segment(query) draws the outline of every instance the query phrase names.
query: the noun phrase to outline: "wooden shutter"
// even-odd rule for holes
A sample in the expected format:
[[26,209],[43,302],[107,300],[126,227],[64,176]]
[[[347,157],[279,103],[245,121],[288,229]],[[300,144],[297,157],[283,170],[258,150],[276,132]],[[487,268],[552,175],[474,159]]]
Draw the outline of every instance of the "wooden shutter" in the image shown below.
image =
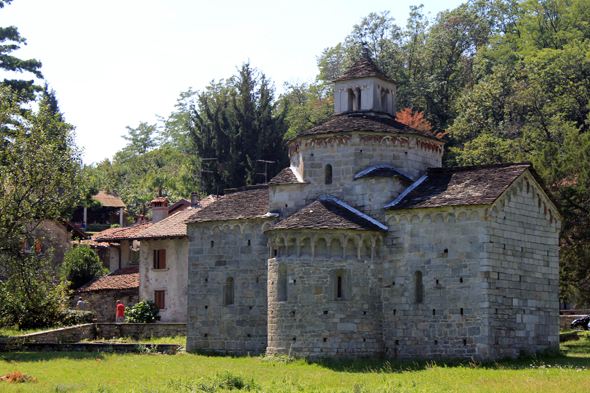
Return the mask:
[[39,238],[36,239],[35,252],[39,253],[40,251],[41,253],[41,239]]
[[166,267],[166,249],[160,249],[159,251],[158,249],[159,255],[159,268],[161,269],[165,269]]
[[165,307],[165,292],[164,290],[160,290],[158,291],[154,291],[154,302],[156,307],[160,309],[164,309]]

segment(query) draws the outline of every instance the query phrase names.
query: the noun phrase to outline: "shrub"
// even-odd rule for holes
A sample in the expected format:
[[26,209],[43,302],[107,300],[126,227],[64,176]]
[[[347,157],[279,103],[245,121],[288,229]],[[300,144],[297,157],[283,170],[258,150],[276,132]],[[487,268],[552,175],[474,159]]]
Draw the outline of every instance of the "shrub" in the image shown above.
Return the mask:
[[96,313],[93,311],[71,310],[66,310],[63,315],[62,322],[63,326],[70,326],[83,324],[90,323],[96,318]]
[[159,315],[159,308],[156,307],[154,301],[148,301],[144,300],[136,304],[132,307],[126,308],[124,313],[125,317],[125,322],[130,323],[154,323],[162,318]]
[[87,245],[83,244],[66,252],[64,256],[64,261],[61,270],[62,279],[70,282],[69,286],[72,290],[80,287],[91,280],[102,276],[108,273],[108,269],[104,268],[97,254]]

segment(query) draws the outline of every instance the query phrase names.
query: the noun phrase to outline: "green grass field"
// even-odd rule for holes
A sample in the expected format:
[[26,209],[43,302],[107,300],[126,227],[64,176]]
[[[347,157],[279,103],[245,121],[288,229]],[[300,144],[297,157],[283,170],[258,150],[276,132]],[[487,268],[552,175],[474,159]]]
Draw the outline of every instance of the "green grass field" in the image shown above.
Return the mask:
[[138,355],[132,354],[122,355],[91,353],[0,353],[0,375],[17,371],[35,378],[39,382],[13,383],[0,381],[0,391],[19,392],[222,392],[230,391],[271,392],[347,392],[354,393],[377,392],[565,392],[586,391],[590,386],[590,336],[584,332],[581,341],[571,341],[563,344],[561,356],[528,358],[489,363],[469,362],[433,362],[342,361],[328,360],[318,363],[309,363],[303,360],[289,360],[284,357],[274,358],[252,357],[238,358],[187,354],[171,355]]

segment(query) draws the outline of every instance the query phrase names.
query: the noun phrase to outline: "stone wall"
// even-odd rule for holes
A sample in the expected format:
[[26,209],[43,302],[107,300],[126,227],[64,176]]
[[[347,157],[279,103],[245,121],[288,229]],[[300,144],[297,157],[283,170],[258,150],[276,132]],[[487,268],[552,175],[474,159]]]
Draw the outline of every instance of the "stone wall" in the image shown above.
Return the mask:
[[517,355],[521,352],[534,353],[548,349],[558,350],[559,340],[559,301],[558,297],[559,275],[559,234],[560,222],[556,219],[555,207],[544,195],[539,186],[527,171],[517,180],[490,211],[489,240],[484,245],[489,257],[482,261],[483,280],[489,306],[489,319],[488,344],[492,349],[489,356],[495,358]]
[[480,264],[485,258],[483,243],[487,238],[487,221],[481,220],[477,209],[424,209],[420,211],[393,212],[387,223],[389,227],[388,236],[385,243],[390,252],[385,252],[382,279],[382,296],[384,320],[384,337],[385,351],[388,356],[404,359],[417,358],[471,358],[483,358],[479,348],[484,336],[486,296],[481,290]]
[[[269,309],[268,324],[269,328],[268,337],[269,342],[267,353],[274,354],[280,353],[313,358],[326,356],[338,357],[376,356],[383,353],[382,326],[382,309],[380,303],[380,278],[382,274],[380,264],[373,261],[366,255],[359,261],[354,251],[349,259],[342,259],[342,252],[333,254],[330,259],[324,259],[327,255],[319,250],[317,258],[312,259],[310,255],[301,259],[294,255],[269,259],[269,288],[268,297]],[[338,293],[338,277],[341,277],[341,293]],[[279,268],[283,266],[285,274],[279,274]]]
[[139,290],[126,290],[122,291],[116,290],[105,290],[101,291],[96,291],[77,294],[74,299],[73,305],[74,307],[80,295],[86,303],[84,310],[96,312],[96,318],[98,322],[115,322],[116,318],[116,300],[120,300],[126,308],[134,305],[139,302]]
[[[187,351],[207,350],[236,355],[257,354],[265,351],[267,344],[267,264],[268,256],[267,237],[262,232],[275,222],[274,218],[268,219],[233,221],[193,224],[188,224],[189,244],[188,289],[188,324]],[[227,295],[233,278],[233,304]]]
[[138,323],[98,323],[96,326],[96,338],[109,339],[121,337],[129,337],[138,340],[148,338],[183,336],[187,334],[187,323],[150,323],[146,324]]
[[82,324],[84,325],[79,325],[41,332],[33,333],[10,338],[8,342],[26,342],[49,343],[69,343],[78,342],[84,340],[93,340],[96,336],[96,329],[94,324]]
[[186,323],[155,323],[151,324],[133,323],[98,323],[96,324],[86,324],[57,329],[18,336],[10,338],[9,341],[20,342],[55,343],[72,343],[84,340],[109,339],[124,337],[128,337],[138,340],[146,338],[171,337],[186,335]]
[[[141,240],[140,263],[140,288],[139,299],[155,301],[154,291],[165,290],[165,308],[160,310],[161,322],[187,322],[187,287],[188,255],[188,239],[184,238],[168,239]],[[153,269],[153,249],[166,249],[166,269]]]

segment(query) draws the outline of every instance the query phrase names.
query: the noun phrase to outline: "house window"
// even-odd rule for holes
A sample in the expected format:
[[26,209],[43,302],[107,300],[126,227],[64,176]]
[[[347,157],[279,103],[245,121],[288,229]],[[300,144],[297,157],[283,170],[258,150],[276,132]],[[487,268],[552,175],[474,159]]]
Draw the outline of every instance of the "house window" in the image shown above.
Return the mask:
[[287,270],[286,265],[282,264],[279,266],[278,273],[278,283],[277,287],[278,297],[278,301],[287,301]]
[[165,290],[156,290],[158,291],[154,291],[154,302],[156,307],[160,309],[165,309]]
[[165,269],[166,267],[166,250],[164,249],[156,249],[154,250],[153,251],[153,269]]
[[418,271],[416,271],[414,275],[415,292],[414,296],[415,300],[415,303],[423,303],[424,292],[423,289],[423,279],[422,272]]
[[229,305],[233,305],[234,303],[234,281],[233,277],[229,277],[226,279],[226,283],[224,289],[224,303],[226,306]]
[[328,163],[325,167],[325,184],[332,184],[332,166],[329,164]]

